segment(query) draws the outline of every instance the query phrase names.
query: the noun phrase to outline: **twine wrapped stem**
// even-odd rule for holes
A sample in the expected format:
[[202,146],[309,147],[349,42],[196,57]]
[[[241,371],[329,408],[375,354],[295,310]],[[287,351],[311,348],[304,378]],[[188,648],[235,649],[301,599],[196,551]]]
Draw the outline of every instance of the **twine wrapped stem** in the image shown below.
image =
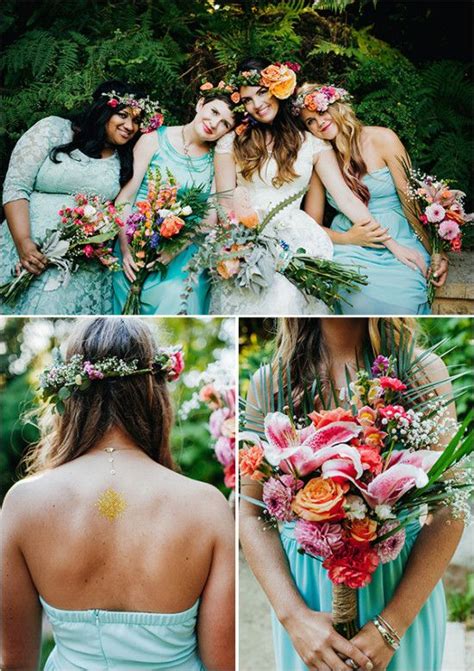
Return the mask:
[[357,619],[357,590],[353,589],[342,584],[333,584],[333,592],[332,609],[333,623],[336,630],[347,639],[351,638],[358,632]]

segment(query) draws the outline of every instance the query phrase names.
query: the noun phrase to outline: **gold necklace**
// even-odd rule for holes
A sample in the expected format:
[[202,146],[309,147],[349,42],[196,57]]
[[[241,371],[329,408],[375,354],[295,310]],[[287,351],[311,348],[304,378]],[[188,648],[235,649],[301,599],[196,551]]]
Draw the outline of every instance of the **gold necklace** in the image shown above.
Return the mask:
[[[99,497],[95,505],[97,508],[100,515],[112,521],[122,514],[127,507],[127,503],[123,495],[118,492],[112,487],[108,487]],[[110,473],[113,478],[116,475],[115,460],[114,454],[118,450],[113,447],[106,447],[104,450],[108,456],[108,461],[110,465]]]

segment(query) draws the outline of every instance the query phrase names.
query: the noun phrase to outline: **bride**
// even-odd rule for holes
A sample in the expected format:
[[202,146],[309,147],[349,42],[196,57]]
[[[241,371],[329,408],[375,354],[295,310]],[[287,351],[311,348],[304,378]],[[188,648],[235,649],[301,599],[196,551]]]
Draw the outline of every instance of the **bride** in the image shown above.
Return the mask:
[[[215,151],[215,165],[216,185],[223,207],[232,209],[224,197],[238,186],[246,187],[251,205],[260,218],[278,203],[303,191],[311,181],[312,172],[315,171],[340,208],[354,224],[350,230],[342,234],[333,242],[380,247],[388,238],[386,231],[379,226],[363,203],[353,194],[345,183],[330,144],[298,129],[292,116],[289,98],[296,88],[296,77],[293,64],[271,64],[265,60],[251,58],[242,62],[230,82],[238,92],[248,116],[243,123],[218,141]],[[281,274],[275,272],[270,286],[257,296],[250,290],[237,290],[229,286],[214,289],[211,300],[211,314],[320,314],[329,311],[321,301],[305,295]],[[295,252],[299,248],[304,248],[307,254],[328,259],[333,257],[333,244],[326,230],[300,209],[303,193],[266,225],[263,235]]]

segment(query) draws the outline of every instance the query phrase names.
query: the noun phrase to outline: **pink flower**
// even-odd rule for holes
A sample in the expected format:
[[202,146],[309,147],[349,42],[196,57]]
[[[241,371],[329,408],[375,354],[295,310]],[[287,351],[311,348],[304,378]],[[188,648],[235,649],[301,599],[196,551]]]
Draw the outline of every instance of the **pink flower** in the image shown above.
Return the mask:
[[[401,528],[399,531],[393,534],[383,541],[375,545],[376,550],[381,563],[384,564],[394,560],[399,554],[405,544],[406,536],[405,529]],[[388,520],[379,528],[378,537],[381,537],[390,531],[400,526],[398,520]]]
[[435,223],[440,222],[444,219],[445,215],[445,209],[439,204],[434,203],[425,209],[425,214],[427,218],[430,223]]
[[117,107],[119,103],[118,102],[115,98],[111,98],[113,99],[109,99],[109,102],[108,100],[107,105],[113,108]]
[[420,220],[422,224],[426,225],[428,222],[428,217],[427,219],[426,215],[423,214],[419,216],[419,220]]
[[88,258],[92,258],[94,255],[94,247],[91,245],[86,245],[83,249],[83,251],[84,255]]
[[[359,451],[354,447],[343,444],[340,444],[322,448],[316,452],[310,462],[311,470],[315,470],[321,467],[321,473],[323,477],[332,479],[337,482],[349,478],[360,478],[363,474],[363,469]],[[307,474],[302,469],[298,467],[298,472],[302,475]]]
[[440,237],[446,240],[452,240],[456,238],[460,235],[460,227],[454,220],[446,219],[439,225],[438,230]]
[[233,459],[224,469],[224,482],[225,486],[231,489],[235,488],[236,481],[235,468],[235,463]]
[[412,452],[405,450],[394,450],[390,456],[389,467],[391,467],[396,464],[408,464],[422,469],[427,473],[441,456],[441,452],[429,450],[419,450]]
[[90,361],[85,361],[83,365],[83,370],[86,374],[90,380],[98,379],[102,379],[104,378],[104,374],[100,371],[96,369]]
[[214,450],[216,455],[217,460],[224,466],[225,466],[234,460],[235,454],[235,439],[224,436],[220,436],[217,440],[214,446]]
[[406,493],[415,487],[420,488],[425,486],[428,482],[428,477],[423,469],[407,463],[398,463],[388,468],[374,479],[368,486],[366,492],[361,489],[362,493],[369,504],[373,507],[382,504],[392,505],[396,502]]
[[263,501],[267,508],[270,515],[281,521],[288,521],[292,519],[293,515],[291,511],[291,505],[293,497],[293,493],[292,488],[288,487],[279,479],[271,477],[263,484]]
[[379,379],[380,383],[383,389],[388,389],[399,392],[407,389],[407,386],[397,378],[385,376],[381,376]]
[[209,426],[211,434],[214,438],[219,438],[221,435],[224,422],[232,416],[231,412],[229,408],[219,408],[211,414],[209,422]]
[[409,416],[405,414],[405,409],[400,405],[388,405],[381,408],[380,407],[379,412],[381,416],[389,420],[396,418],[396,414],[400,417],[409,418]]
[[459,252],[461,250],[462,246],[462,244],[461,237],[458,237],[451,240],[451,250],[455,252]]
[[342,525],[338,523],[322,522],[315,522],[299,519],[296,524],[295,531],[295,539],[305,552],[313,556],[319,556],[325,559],[332,556],[344,547],[344,533]]
[[167,374],[169,380],[177,380],[183,371],[184,369],[184,356],[183,352],[179,350],[170,354],[171,367]]

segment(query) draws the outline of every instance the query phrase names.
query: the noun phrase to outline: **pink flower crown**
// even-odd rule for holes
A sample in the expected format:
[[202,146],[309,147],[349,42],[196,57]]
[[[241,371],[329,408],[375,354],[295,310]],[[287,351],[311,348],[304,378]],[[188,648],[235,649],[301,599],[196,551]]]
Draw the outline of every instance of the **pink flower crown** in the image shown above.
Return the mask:
[[113,378],[119,378],[143,374],[162,375],[166,381],[174,381],[178,379],[184,369],[184,356],[181,346],[175,347],[161,347],[148,365],[141,367],[137,359],[126,361],[115,356],[102,358],[94,362],[84,359],[83,355],[73,355],[68,362],[61,362],[57,353],[56,360],[52,367],[46,370],[40,375],[39,384],[42,400],[55,404],[56,410],[60,413],[64,411],[64,402],[76,391],[85,391],[90,387],[92,382]]
[[134,117],[141,116],[141,124],[140,131],[143,133],[149,133],[159,128],[164,123],[164,117],[161,111],[159,102],[151,100],[148,95],[146,98],[135,98],[133,94],[126,94],[122,96],[114,91],[101,94],[108,97],[107,105],[114,108],[120,105],[131,109]]
[[313,88],[310,92],[303,92],[297,95],[296,99],[293,105],[293,111],[298,116],[303,108],[321,113],[326,111],[330,105],[336,102],[349,102],[352,96],[345,89],[336,87],[332,85],[325,85],[325,86]]

